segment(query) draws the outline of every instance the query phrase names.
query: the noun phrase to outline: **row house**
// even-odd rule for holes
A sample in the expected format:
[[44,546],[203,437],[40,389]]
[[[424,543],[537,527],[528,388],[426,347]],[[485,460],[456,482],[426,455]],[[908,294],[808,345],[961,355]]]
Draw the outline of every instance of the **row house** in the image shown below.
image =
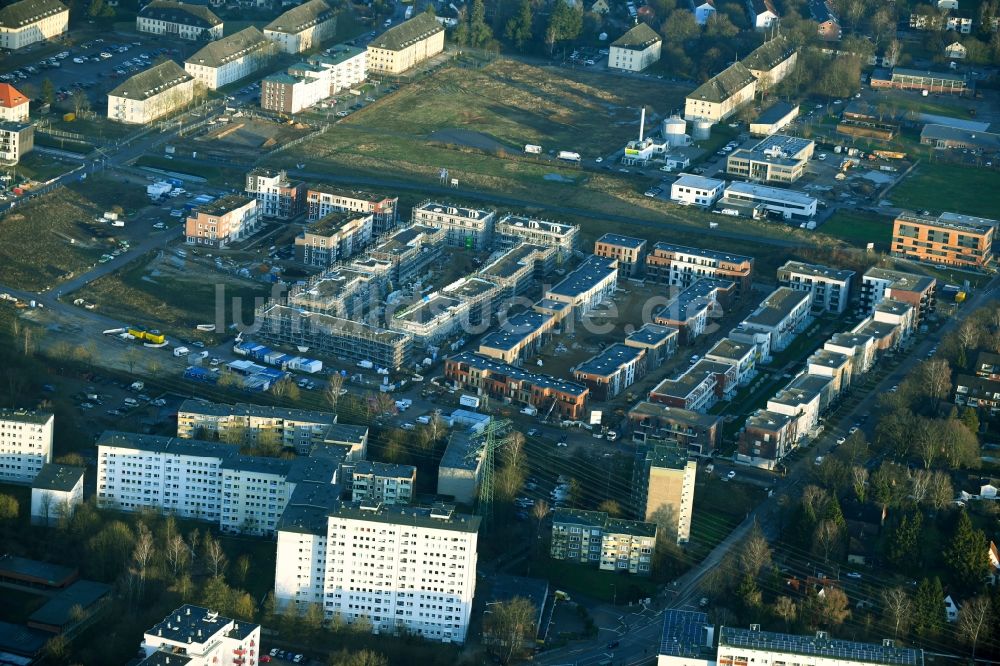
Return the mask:
[[526,243],[522,243],[503,251],[501,255],[480,269],[477,275],[498,285],[501,290],[500,298],[504,299],[522,295],[555,269],[557,251],[556,247]]
[[633,442],[638,444],[675,443],[677,447],[689,455],[700,456],[709,456],[717,447],[720,441],[722,421],[721,417],[647,401],[640,401],[628,413],[628,422]]
[[611,345],[591,358],[572,369],[573,378],[589,388],[594,399],[600,401],[612,400],[645,375],[647,369],[645,349],[618,343]]
[[616,234],[605,234],[595,242],[594,255],[614,259],[618,262],[619,274],[619,279],[624,280],[640,277],[644,267],[647,241],[643,239]]
[[533,311],[525,311],[510,317],[504,321],[499,322],[497,327],[481,339],[477,353],[517,367],[539,352],[544,344],[551,338],[557,320],[552,315]]
[[734,282],[736,286],[736,294],[739,299],[749,293],[752,283],[753,257],[726,253],[708,249],[691,247],[663,242],[657,242],[647,256],[645,272],[647,280],[657,283],[682,288],[686,288],[703,278],[713,278]]
[[696,339],[709,332],[709,320],[722,317],[725,308],[734,297],[736,286],[734,282],[711,278],[702,278],[688,287],[682,289],[661,309],[653,317],[654,324],[675,328],[679,331],[680,343],[689,345],[693,344]]
[[915,309],[915,325],[919,326],[922,321],[936,307],[936,281],[933,277],[874,267],[866,271],[862,277],[860,295],[859,314],[870,315],[874,312],[876,305],[886,298],[911,304]]
[[771,352],[779,352],[785,349],[806,327],[812,320],[810,314],[812,296],[811,292],[800,292],[787,287],[779,287],[766,298],[753,313],[743,320],[742,325],[746,330],[758,330],[770,334]]
[[661,366],[664,362],[675,354],[678,346],[679,330],[673,327],[648,323],[626,335],[624,345],[646,350],[646,361],[648,370],[652,370]]
[[794,261],[788,261],[778,269],[777,277],[779,285],[802,291],[809,291],[812,295],[812,314],[817,315],[825,313],[843,314],[847,308],[855,272],[849,270],[833,269],[825,266]]
[[674,379],[665,379],[650,391],[648,398],[653,402],[698,412],[708,411],[719,399],[729,400],[737,389],[737,370],[735,365],[702,359]]
[[572,307],[575,318],[583,318],[590,314],[606,299],[612,296],[616,288],[618,277],[618,265],[616,259],[594,256],[590,256],[582,264],[566,276],[566,278],[546,291],[545,300],[565,303]]

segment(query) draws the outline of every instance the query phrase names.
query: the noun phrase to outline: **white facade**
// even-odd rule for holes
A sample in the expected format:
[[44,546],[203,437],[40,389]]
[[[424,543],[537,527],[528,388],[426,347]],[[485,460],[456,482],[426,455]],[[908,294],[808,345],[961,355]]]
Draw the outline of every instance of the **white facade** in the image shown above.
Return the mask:
[[685,205],[712,206],[722,195],[725,185],[725,181],[708,178],[690,174],[681,174],[671,186],[671,200]]
[[848,270],[839,270],[820,265],[807,264],[790,260],[778,269],[778,284],[800,291],[810,291],[813,297],[812,308],[814,313],[827,312],[840,315],[846,310],[855,272]]
[[280,606],[321,604],[328,618],[338,616],[349,624],[366,617],[378,633],[412,632],[429,640],[460,643],[465,641],[476,584],[478,517],[458,515],[444,508],[424,509],[375,505],[339,504],[310,520],[286,517],[278,531],[274,597]]
[[291,54],[299,53],[315,48],[332,37],[336,27],[336,16],[327,3],[322,0],[310,0],[285,12],[265,27],[263,32],[265,37],[276,44],[281,51]]
[[445,229],[445,241],[448,246],[465,247],[479,251],[489,249],[492,239],[496,212],[491,210],[466,208],[430,201],[425,201],[412,208],[412,223]]
[[766,210],[779,214],[786,219],[798,218],[802,219],[816,216],[818,200],[797,191],[742,182],[733,182],[724,192],[724,201],[730,201],[737,204],[753,206],[761,206]]
[[495,231],[498,249],[508,250],[524,243],[555,247],[563,258],[571,256],[576,247],[579,230],[579,226],[565,224],[507,214],[496,221]]
[[784,350],[810,322],[811,293],[795,291],[787,287],[779,287],[766,298],[755,311],[744,320],[741,325],[745,330],[760,331],[770,334],[771,352],[778,352]]
[[663,39],[645,23],[639,23],[610,45],[608,63],[609,68],[620,69],[626,71],[639,72],[660,60]]
[[288,409],[240,403],[233,405],[192,400],[185,400],[178,409],[177,437],[186,439],[199,438],[199,430],[205,434],[200,439],[215,438],[226,441],[232,432],[237,431],[249,441],[254,441],[262,433],[268,431],[273,432],[284,448],[294,449],[300,453],[308,453],[313,445],[322,442],[331,426],[338,421],[334,413],[305,410]]
[[29,118],[29,99],[19,91],[11,85],[6,83],[0,83],[0,122],[10,121],[11,122],[26,122]]
[[210,90],[215,90],[251,75],[264,65],[270,52],[269,42],[257,28],[249,27],[239,32],[209,44],[194,54],[185,61],[185,70]]
[[694,10],[695,18],[697,25],[705,25],[710,18],[716,13],[716,9],[713,0],[701,0],[703,1],[692,3],[695,5]]
[[165,35],[191,41],[199,39],[217,39],[222,37],[224,24],[220,22],[216,25],[209,27],[202,25],[194,25],[178,21],[163,20],[138,15],[136,19],[136,31],[145,33],[159,35]]
[[762,631],[755,625],[750,630],[726,626],[720,627],[716,661],[717,666],[735,666],[739,664],[753,664],[757,666],[781,666],[785,664],[797,664],[801,666],[924,666],[924,656],[922,650],[894,647],[892,640],[885,644],[863,643],[832,638],[827,632],[819,631],[814,635],[796,635]]
[[107,117],[111,120],[132,124],[146,124],[171,113],[189,104],[194,98],[194,79],[172,61],[167,61],[134,76],[108,93],[107,108]]
[[42,467],[42,471],[36,478],[32,485],[31,500],[31,523],[38,525],[52,525],[62,518],[71,516],[76,507],[83,502],[84,468],[50,463]]
[[261,629],[260,625],[224,617],[206,608],[190,605],[184,605],[177,609],[145,633],[140,648],[146,657],[137,666],[163,666],[171,663],[171,657],[176,657],[176,664],[187,666],[219,666],[223,664],[240,664],[244,666],[257,666],[261,653],[260,640]]
[[53,39],[68,32],[69,9],[55,0],[22,0],[0,9],[0,49],[16,50],[38,42]]
[[578,317],[585,316],[595,309],[599,304],[614,293],[618,279],[617,261],[609,258],[591,256],[562,281],[545,292],[544,299],[568,304],[574,308],[574,314]]
[[295,485],[287,480],[288,465],[268,465],[266,460],[260,467],[253,462],[246,464],[232,464],[223,466],[221,484],[222,500],[221,529],[226,532],[259,535],[274,534],[279,520]]
[[9,483],[32,483],[45,464],[51,462],[54,416],[48,413],[19,410],[1,410],[0,415],[0,482]]

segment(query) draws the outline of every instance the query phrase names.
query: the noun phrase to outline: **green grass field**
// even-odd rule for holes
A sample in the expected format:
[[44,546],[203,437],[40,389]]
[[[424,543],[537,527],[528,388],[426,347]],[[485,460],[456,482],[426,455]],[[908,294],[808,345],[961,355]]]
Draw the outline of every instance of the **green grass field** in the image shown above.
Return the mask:
[[948,164],[922,162],[906,179],[890,192],[889,198],[894,205],[913,210],[929,210],[933,212],[942,212],[946,211],[993,218],[997,218],[1000,210],[1000,172],[993,169],[967,167]]
[[546,578],[554,588],[571,593],[578,593],[607,602],[615,601],[621,603],[654,593],[658,587],[654,582],[647,578],[608,571],[603,571],[592,566],[550,559],[545,555],[541,555],[532,566],[531,576]]
[[889,245],[892,228],[892,219],[865,212],[840,209],[819,227],[819,231],[830,236],[841,239],[855,246],[864,247],[870,242],[874,242],[877,250],[886,250]]

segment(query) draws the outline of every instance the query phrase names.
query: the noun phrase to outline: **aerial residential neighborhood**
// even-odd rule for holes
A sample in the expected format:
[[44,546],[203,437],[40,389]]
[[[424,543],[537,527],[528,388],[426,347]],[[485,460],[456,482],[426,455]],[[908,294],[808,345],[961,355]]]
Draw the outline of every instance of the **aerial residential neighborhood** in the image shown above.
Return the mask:
[[0,0],[0,543],[0,664],[52,666],[462,665],[535,663],[556,666],[966,666],[1000,661],[1000,284],[995,243],[1000,217],[1000,7],[995,0],[865,3],[848,0],[304,0]]

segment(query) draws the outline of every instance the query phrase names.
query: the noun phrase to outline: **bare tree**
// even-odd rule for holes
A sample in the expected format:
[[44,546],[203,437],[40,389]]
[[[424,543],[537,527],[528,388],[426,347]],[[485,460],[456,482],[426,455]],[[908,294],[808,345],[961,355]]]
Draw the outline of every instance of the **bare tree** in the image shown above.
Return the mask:
[[167,561],[175,577],[185,568],[189,559],[189,553],[188,546],[181,535],[174,533],[168,540],[166,544],[166,555]]
[[345,379],[340,373],[335,373],[330,376],[323,396],[325,402],[332,412],[336,413]]
[[884,590],[882,594],[882,598],[888,619],[892,622],[894,630],[894,638],[898,637],[900,630],[906,627],[910,619],[912,608],[912,603],[905,589],[896,586],[895,588]]
[[931,505],[937,510],[943,509],[951,503],[955,496],[949,475],[943,471],[935,471],[932,477],[928,493],[928,499]]
[[989,627],[992,619],[991,605],[989,597],[984,596],[978,596],[963,603],[959,609],[958,628],[959,634],[964,641],[971,645],[972,651],[972,659],[975,660],[978,641],[983,630]]
[[483,641],[493,655],[497,657],[500,664],[508,664],[523,654],[527,643],[534,637],[536,609],[529,599],[516,597],[510,601],[491,604],[483,621]]
[[949,364],[943,359],[933,359],[923,363],[921,367],[921,383],[926,394],[938,403],[943,399],[947,397],[951,389],[951,370]]
[[786,596],[780,596],[775,600],[773,609],[776,616],[780,618],[784,621],[786,631],[788,631],[791,623],[796,619],[798,610],[794,601],[790,598]]
[[855,495],[860,502],[864,502],[867,491],[867,482],[869,473],[867,467],[856,465],[851,468],[851,482]]
[[910,494],[913,500],[917,503],[923,503],[928,496],[933,478],[933,471],[917,469],[910,474]]
[[957,338],[964,353],[965,352],[973,350],[978,346],[982,331],[979,325],[971,319],[966,319],[960,327],[957,333]]
[[840,526],[835,521],[828,519],[824,519],[818,524],[815,530],[813,542],[816,550],[818,554],[822,555],[824,562],[828,562],[831,556],[836,552],[840,545],[842,540],[842,531]]
[[154,552],[154,543],[152,534],[143,522],[139,522],[137,526],[138,535],[133,553],[133,560],[134,568],[138,575],[137,599],[140,600],[144,597],[144,590],[149,564]]
[[213,577],[221,575],[225,570],[227,563],[227,559],[224,550],[221,545],[209,532],[205,534],[203,548],[207,566]]
[[771,562],[772,553],[769,545],[759,526],[755,524],[753,529],[747,537],[740,551],[740,567],[746,575],[756,578],[762,569]]

